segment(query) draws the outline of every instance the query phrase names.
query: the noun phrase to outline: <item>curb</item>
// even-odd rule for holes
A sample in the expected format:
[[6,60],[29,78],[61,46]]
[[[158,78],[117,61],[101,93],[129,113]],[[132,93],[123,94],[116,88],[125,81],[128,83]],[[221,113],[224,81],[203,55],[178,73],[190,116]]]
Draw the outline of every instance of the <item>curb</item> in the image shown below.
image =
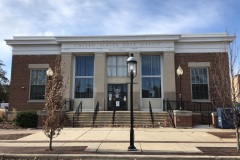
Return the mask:
[[190,159],[203,160],[210,160],[214,159],[223,160],[233,160],[240,159],[240,156],[183,156],[173,155],[175,156],[167,155],[106,155],[96,154],[92,155],[82,154],[83,155],[77,154],[30,154],[0,154],[2,160],[3,159],[26,159],[43,160],[47,159],[54,160],[74,159],[87,160],[96,160],[94,159],[101,160],[159,160],[157,159],[166,160],[177,160],[175,159],[182,160]]

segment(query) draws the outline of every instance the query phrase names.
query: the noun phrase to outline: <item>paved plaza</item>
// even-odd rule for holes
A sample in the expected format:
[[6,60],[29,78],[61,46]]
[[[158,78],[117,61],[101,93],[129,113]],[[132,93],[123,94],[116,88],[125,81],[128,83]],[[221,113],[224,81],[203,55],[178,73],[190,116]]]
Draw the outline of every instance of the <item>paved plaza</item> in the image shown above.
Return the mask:
[[33,159],[36,157],[42,159],[121,159],[190,159],[209,159],[213,158],[224,159],[240,159],[240,155],[235,152],[236,142],[234,135],[235,130],[231,129],[219,129],[206,126],[199,126],[191,129],[161,128],[135,128],[135,146],[138,151],[127,151],[129,144],[129,128],[65,128],[62,130],[60,135],[53,140],[53,147],[54,151],[47,151],[49,144],[49,139],[44,134],[42,130],[0,130],[0,135],[9,134],[16,134],[30,133],[32,134],[15,140],[0,140],[0,157],[11,158],[21,157],[27,159]]

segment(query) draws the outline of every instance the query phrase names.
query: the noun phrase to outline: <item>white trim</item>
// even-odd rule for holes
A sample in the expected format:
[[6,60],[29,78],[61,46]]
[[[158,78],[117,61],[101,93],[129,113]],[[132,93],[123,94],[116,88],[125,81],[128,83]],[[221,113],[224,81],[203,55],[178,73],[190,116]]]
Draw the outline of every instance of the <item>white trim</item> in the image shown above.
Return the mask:
[[210,62],[188,62],[188,66],[189,68],[196,67],[210,67]]
[[19,45],[13,45],[12,47],[12,51],[13,55],[39,55],[37,54],[44,55],[53,55],[60,54],[61,48],[61,46],[60,45],[50,44],[41,44],[43,45],[32,44],[28,43],[30,44],[23,45],[17,44]]
[[28,64],[28,68],[31,69],[45,69],[49,68],[49,64]]
[[99,36],[35,36],[21,36],[13,37],[13,39],[9,39],[5,40],[7,45],[13,46],[13,55],[34,55],[65,54],[69,54],[69,52],[79,53],[82,52],[113,52],[146,52],[155,51],[159,52],[163,51],[167,52],[184,53],[200,53],[223,52],[227,52],[227,45],[234,40],[235,36],[228,36],[227,33],[218,33],[216,34],[178,34],[146,35],[141,35]]

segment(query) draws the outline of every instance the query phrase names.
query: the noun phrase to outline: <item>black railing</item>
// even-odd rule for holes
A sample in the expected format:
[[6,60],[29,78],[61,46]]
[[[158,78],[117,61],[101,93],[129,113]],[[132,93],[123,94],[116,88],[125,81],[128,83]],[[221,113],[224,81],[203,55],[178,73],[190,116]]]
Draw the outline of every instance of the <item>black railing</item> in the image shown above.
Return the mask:
[[95,125],[95,123],[99,109],[99,101],[98,101],[96,106],[95,109],[93,116],[93,128]]
[[65,105],[65,110],[73,111],[74,101],[73,99],[65,99],[64,103]]
[[113,108],[112,123],[112,127],[114,127],[115,119],[116,107],[115,105]]
[[176,104],[175,103],[171,103],[171,100],[170,102],[167,98],[167,100],[163,100],[163,104],[165,109],[168,113],[170,118],[170,122],[172,127],[175,127],[174,122],[174,115],[173,110],[177,109],[176,108]]
[[80,112],[82,112],[82,102],[81,100],[77,108],[77,109],[73,115],[73,123],[72,124],[74,128],[76,125],[75,123],[77,122],[75,120],[77,116],[77,121],[79,121]]
[[151,102],[149,100],[149,110],[151,118],[152,126],[154,129],[154,119],[151,105]]
[[[188,101],[184,101],[182,102],[183,108],[183,109],[187,111],[198,112],[211,112],[215,111],[215,109],[211,102],[194,102]],[[179,110],[180,103],[179,102],[179,101],[168,100],[167,98],[167,100],[163,100],[163,109],[166,111],[168,111],[169,108],[166,107],[168,107],[166,102],[168,102],[171,107],[172,110]]]
[[[207,117],[207,121],[210,126],[210,123],[211,117],[210,117],[212,112],[216,111],[212,103],[210,102],[199,102],[183,101],[182,103],[183,109],[187,111],[191,111],[195,113],[200,113],[203,125],[204,123],[204,118]],[[167,110],[170,116],[171,110],[179,110],[180,102],[178,101],[167,100],[169,99],[166,100],[163,100],[163,107],[166,112]]]

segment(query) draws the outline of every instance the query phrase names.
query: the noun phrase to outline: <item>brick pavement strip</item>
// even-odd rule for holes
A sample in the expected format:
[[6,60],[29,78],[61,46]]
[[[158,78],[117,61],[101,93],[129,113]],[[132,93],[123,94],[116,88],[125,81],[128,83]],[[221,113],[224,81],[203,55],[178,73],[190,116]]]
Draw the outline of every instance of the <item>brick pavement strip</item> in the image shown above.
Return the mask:
[[41,130],[35,131],[32,135],[15,140],[9,141],[0,141],[0,154],[6,159],[17,159],[25,157],[25,159],[33,159],[37,157],[40,159],[46,159],[49,154],[49,159],[68,159],[67,157],[75,159],[100,159],[163,159],[162,157],[169,159],[194,159],[209,159],[213,158],[224,159],[240,159],[240,155],[233,151],[235,148],[234,137],[220,137],[213,133],[225,133],[225,136],[235,131],[233,130],[226,130],[210,128],[206,128],[202,129],[185,129],[163,128],[136,128],[135,133],[135,145],[139,151],[135,152],[128,152],[127,149],[129,145],[129,131],[125,128],[66,128],[63,130],[58,138],[53,140],[53,146],[55,150],[50,152],[45,151],[48,147],[48,140]]

